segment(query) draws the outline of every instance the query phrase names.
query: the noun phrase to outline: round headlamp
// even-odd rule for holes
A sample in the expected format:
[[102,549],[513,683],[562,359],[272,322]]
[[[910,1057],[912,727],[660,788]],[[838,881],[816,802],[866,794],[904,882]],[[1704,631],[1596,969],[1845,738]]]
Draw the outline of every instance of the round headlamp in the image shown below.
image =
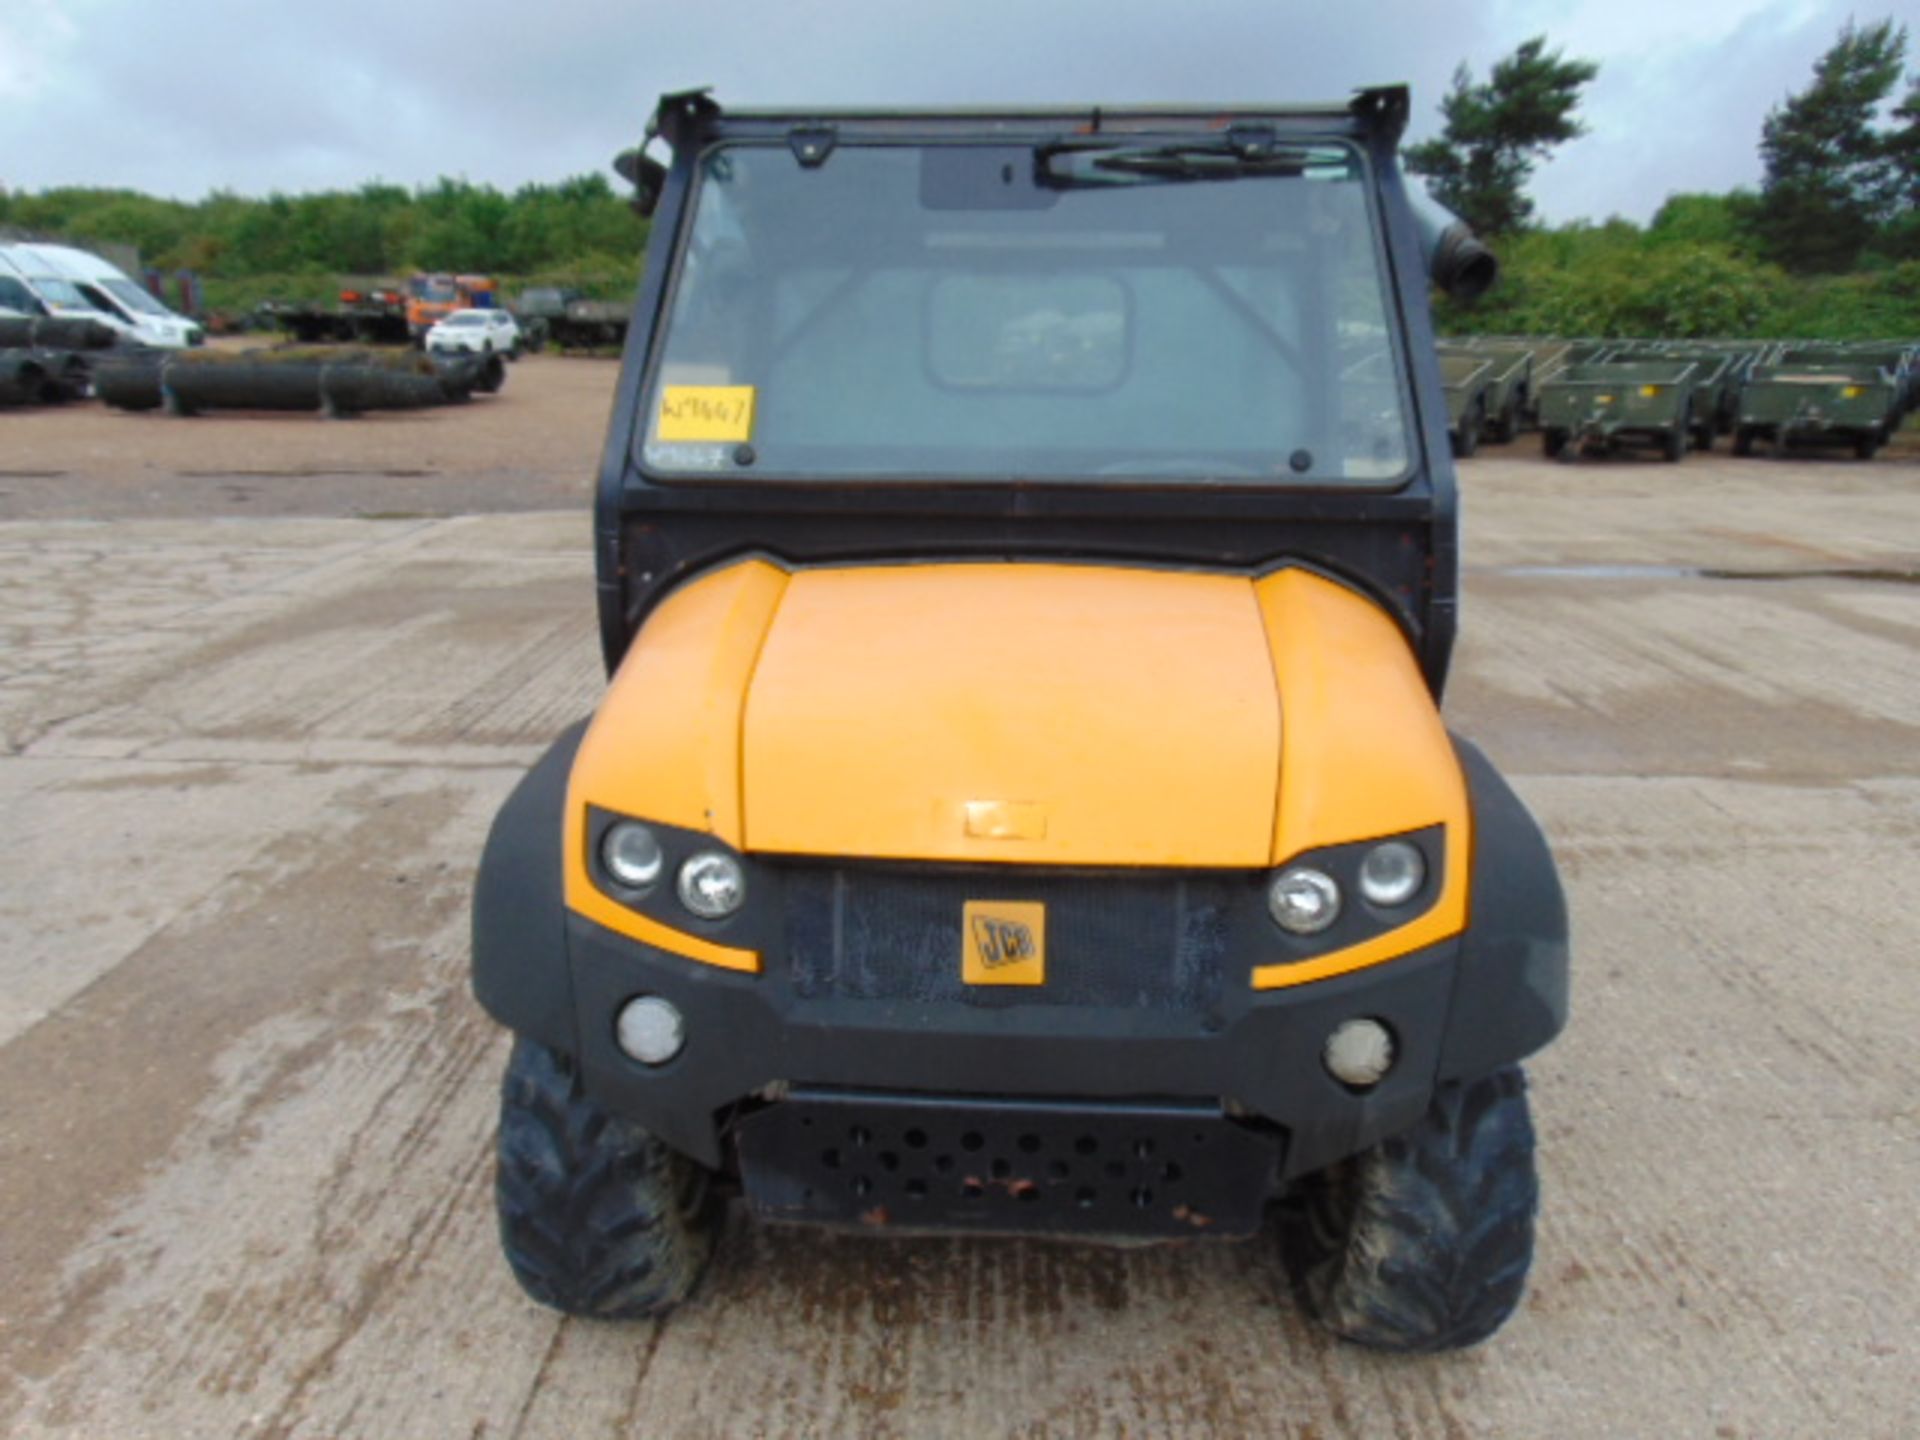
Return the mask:
[[1391,907],[1406,903],[1422,888],[1426,874],[1426,861],[1417,847],[1405,841],[1388,841],[1372,848],[1363,859],[1359,874],[1359,888],[1367,900],[1378,906]]
[[1333,924],[1341,912],[1341,894],[1337,881],[1322,871],[1302,865],[1283,870],[1270,884],[1268,890],[1268,907],[1274,922],[1289,933],[1307,935],[1319,933]]
[[680,869],[677,884],[677,891],[682,904],[695,915],[705,919],[720,919],[737,911],[745,901],[746,879],[742,865],[733,857],[717,851],[704,851],[690,858]]
[[634,821],[619,821],[610,826],[603,835],[600,848],[602,862],[609,876],[621,885],[635,889],[644,888],[658,879],[664,867],[664,855],[656,837],[647,826]]

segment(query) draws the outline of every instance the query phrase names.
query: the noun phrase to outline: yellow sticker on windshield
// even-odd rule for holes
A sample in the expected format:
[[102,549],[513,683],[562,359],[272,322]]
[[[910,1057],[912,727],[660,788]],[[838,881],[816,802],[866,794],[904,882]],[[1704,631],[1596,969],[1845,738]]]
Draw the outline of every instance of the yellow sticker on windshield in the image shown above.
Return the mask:
[[755,386],[672,386],[663,387],[655,439],[662,442],[746,442],[751,439],[755,400]]

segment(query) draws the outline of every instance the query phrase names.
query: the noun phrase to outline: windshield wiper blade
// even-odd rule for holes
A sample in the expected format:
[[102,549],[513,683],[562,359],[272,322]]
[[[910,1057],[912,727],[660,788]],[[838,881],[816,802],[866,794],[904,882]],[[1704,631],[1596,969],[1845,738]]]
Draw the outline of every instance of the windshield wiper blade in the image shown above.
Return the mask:
[[1182,180],[1197,179],[1233,179],[1251,175],[1296,176],[1303,172],[1310,158],[1302,151],[1268,152],[1252,155],[1218,146],[1176,145],[1147,150],[1123,150],[1095,156],[1090,163],[1096,171]]
[[1061,141],[1038,147],[1035,157],[1036,184],[1057,189],[1135,184],[1144,182],[1228,180],[1252,177],[1296,177],[1330,160],[1325,148],[1309,146],[1277,146],[1272,131],[1255,127],[1234,127],[1219,135],[1190,141],[1131,146],[1111,141]]

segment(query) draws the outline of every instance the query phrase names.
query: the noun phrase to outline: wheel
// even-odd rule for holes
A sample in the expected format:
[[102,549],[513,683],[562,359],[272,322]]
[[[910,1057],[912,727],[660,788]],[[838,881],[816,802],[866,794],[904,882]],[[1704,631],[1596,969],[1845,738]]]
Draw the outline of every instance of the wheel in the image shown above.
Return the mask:
[[1531,1260],[1538,1195],[1533,1134],[1522,1070],[1511,1065],[1474,1081],[1441,1086],[1422,1120],[1409,1130],[1300,1183],[1282,1230],[1283,1254],[1303,1304],[1318,1321],[1345,1339],[1381,1350],[1431,1352],[1467,1347],[1491,1336],[1519,1305]]
[[1464,416],[1453,436],[1453,452],[1456,457],[1463,458],[1471,457],[1477,450],[1481,431],[1484,421],[1484,410],[1477,406]]
[[1692,448],[1697,451],[1710,453],[1714,447],[1715,433],[1714,428],[1710,425],[1696,427],[1692,433]]
[[712,1252],[716,1212],[707,1172],[631,1121],[611,1114],[583,1094],[576,1069],[566,1057],[526,1039],[516,1039],[503,1082],[495,1193],[502,1247],[519,1283],[531,1298],[568,1314],[605,1319],[640,1318],[664,1313],[692,1292]]
[[1744,457],[1752,455],[1754,440],[1754,432],[1752,427],[1742,425],[1735,428],[1733,437],[1732,450],[1734,455]]
[[1521,432],[1521,396],[1508,396],[1505,408],[1500,410],[1500,419],[1494,421],[1494,432],[1487,438],[1497,445],[1511,445]]
[[1690,417],[1683,415],[1676,422],[1662,437],[1662,453],[1665,460],[1670,463],[1677,463],[1683,459],[1687,451],[1690,438]]
[[1541,431],[1543,454],[1548,458],[1567,458],[1568,432],[1560,429],[1548,428]]
[[1871,432],[1863,432],[1855,437],[1853,444],[1856,458],[1863,460],[1871,460],[1879,447],[1875,435]]

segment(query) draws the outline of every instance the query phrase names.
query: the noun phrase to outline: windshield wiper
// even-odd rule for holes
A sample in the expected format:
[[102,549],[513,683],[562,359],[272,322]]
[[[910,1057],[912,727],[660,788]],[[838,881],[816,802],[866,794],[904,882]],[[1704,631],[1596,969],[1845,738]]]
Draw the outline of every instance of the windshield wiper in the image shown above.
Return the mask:
[[1036,184],[1059,189],[1165,182],[1229,180],[1254,177],[1298,177],[1312,168],[1345,167],[1345,157],[1324,147],[1278,146],[1270,129],[1235,126],[1216,137],[1147,146],[1126,146],[1107,141],[1061,141],[1036,148]]

